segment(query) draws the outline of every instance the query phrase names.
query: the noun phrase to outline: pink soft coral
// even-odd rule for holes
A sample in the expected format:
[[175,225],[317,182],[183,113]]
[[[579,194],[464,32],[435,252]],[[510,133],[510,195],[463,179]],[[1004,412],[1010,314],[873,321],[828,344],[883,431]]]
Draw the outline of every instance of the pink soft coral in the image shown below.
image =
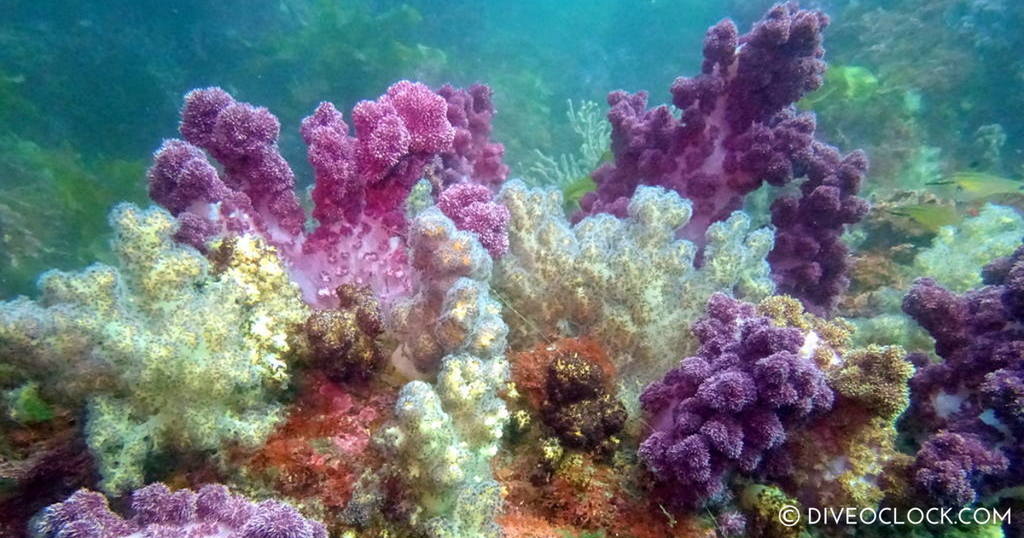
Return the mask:
[[509,246],[508,237],[508,223],[510,215],[506,207],[492,201],[492,194],[486,186],[469,183],[462,183],[451,186],[442,193],[437,203],[442,212],[451,219],[459,229],[470,231],[477,235],[482,245],[486,248],[493,258],[498,258],[506,252]]
[[[399,81],[377,100],[357,103],[352,113],[355,137],[333,104],[324,102],[302,124],[301,131],[316,178],[312,194],[314,219],[320,224],[311,232],[306,230],[304,214],[294,190],[294,175],[276,147],[280,124],[268,110],[239,102],[219,88],[195,90],[187,94],[180,129],[185,141],[169,140],[157,152],[149,176],[151,198],[178,216],[181,226],[176,238],[201,249],[215,235],[246,232],[262,236],[280,252],[309,304],[321,307],[335,306],[334,288],[346,283],[371,287],[385,308],[410,292],[411,276],[403,237],[408,224],[404,205],[410,191],[421,178],[429,179],[437,192],[452,183],[484,183],[488,199],[459,214],[459,224],[478,233],[494,254],[502,253],[507,213],[489,201],[489,189],[503,182],[508,170],[501,162],[503,147],[488,140],[493,112],[488,87],[477,85],[465,91],[446,86],[436,93],[421,83]],[[203,150],[223,165],[222,173],[210,165]]]

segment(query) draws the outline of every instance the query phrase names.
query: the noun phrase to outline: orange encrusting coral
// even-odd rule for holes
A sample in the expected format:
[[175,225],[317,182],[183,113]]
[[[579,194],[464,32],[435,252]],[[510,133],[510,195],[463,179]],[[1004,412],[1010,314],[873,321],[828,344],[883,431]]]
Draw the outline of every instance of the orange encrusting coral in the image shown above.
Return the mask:
[[632,456],[635,451],[635,440],[627,439],[609,445],[609,450],[593,452],[572,449],[573,444],[559,439],[542,418],[558,398],[550,392],[565,384],[553,383],[552,376],[558,377],[557,361],[582,360],[597,366],[601,373],[573,379],[581,383],[592,378],[600,378],[609,395],[614,398],[614,367],[597,341],[587,337],[561,339],[510,355],[511,377],[532,419],[515,447],[498,455],[494,462],[495,476],[506,491],[504,513],[497,519],[508,538],[521,538],[577,536],[586,531],[602,531],[606,537],[650,538],[712,536],[714,531],[701,526],[696,518],[672,518],[643,493],[642,470]]
[[615,367],[597,341],[588,337],[561,339],[548,344],[542,344],[528,350],[509,355],[512,380],[519,392],[525,396],[530,407],[535,410],[541,409],[547,397],[547,381],[549,365],[558,357],[575,354],[588,360],[601,368],[606,379],[614,379]]
[[380,466],[379,456],[371,445],[371,437],[376,429],[390,417],[396,396],[395,389],[380,382],[340,384],[330,381],[324,374],[314,373],[307,379],[301,395],[288,418],[271,436],[261,449],[249,457],[245,465],[257,478],[265,478],[271,487],[294,501],[313,500],[329,513],[339,513],[351,498],[353,486],[364,469]]
[[682,517],[672,519],[644,495],[631,489],[638,468],[625,469],[591,460],[591,456],[581,455],[579,462],[584,469],[573,468],[556,471],[549,477],[530,456],[521,456],[497,463],[495,474],[507,491],[504,514],[497,520],[509,538],[576,536],[585,531],[604,531],[606,537],[658,538],[715,536],[699,525],[697,519]]

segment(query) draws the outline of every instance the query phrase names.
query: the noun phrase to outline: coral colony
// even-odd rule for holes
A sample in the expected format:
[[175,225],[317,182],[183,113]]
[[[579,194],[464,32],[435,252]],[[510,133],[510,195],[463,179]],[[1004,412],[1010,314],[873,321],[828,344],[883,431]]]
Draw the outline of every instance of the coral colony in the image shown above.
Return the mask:
[[[868,203],[856,195],[868,169],[863,152],[844,154],[815,138],[815,118],[792,105],[823,84],[825,14],[782,3],[742,36],[728,19],[708,30],[700,74],[671,84],[671,104],[647,109],[648,93],[609,93],[612,159],[592,171],[596,187],[568,217],[560,192],[509,179],[501,144],[491,141],[491,90],[397,82],[376,100],[359,102],[347,117],[327,101],[301,122],[301,133],[315,177],[308,216],[277,144],[281,126],[269,110],[240,101],[220,88],[196,89],[185,96],[178,139],[163,142],[148,173],[152,209],[120,204],[110,214],[116,263],[41,275],[39,299],[18,298],[0,305],[0,356],[33,380],[16,397],[84,414],[81,430],[90,457],[50,469],[64,445],[48,444],[18,472],[11,488],[56,504],[9,510],[38,537],[210,536],[319,538],[324,536],[551,537],[601,531],[610,536],[798,536],[775,519],[778,506],[960,506],[1018,498],[1024,410],[1024,251],[988,264],[981,280],[966,273],[956,293],[927,278],[915,282],[902,307],[934,340],[934,354],[904,352],[895,341],[861,346],[855,325],[832,315],[849,282],[844,230],[867,215]],[[765,216],[744,213],[744,198],[766,183],[782,188]]]

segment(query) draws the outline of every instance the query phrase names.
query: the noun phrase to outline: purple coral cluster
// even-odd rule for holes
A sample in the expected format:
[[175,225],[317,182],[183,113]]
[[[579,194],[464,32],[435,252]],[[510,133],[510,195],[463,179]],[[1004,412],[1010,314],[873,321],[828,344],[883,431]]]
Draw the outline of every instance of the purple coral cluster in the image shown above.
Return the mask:
[[[416,181],[430,179],[437,194],[450,185],[466,183],[484,186],[488,199],[475,191],[474,205],[460,212],[460,224],[480,234],[495,255],[502,253],[507,213],[490,201],[490,189],[503,182],[509,169],[502,163],[503,146],[488,140],[494,111],[487,86],[475,85],[467,90],[445,86],[436,92],[421,83],[398,81],[376,100],[359,102],[353,110],[354,137],[336,107],[326,101],[302,122],[301,132],[317,179],[312,193],[317,228],[309,233],[305,228],[306,217],[294,190],[294,175],[276,147],[280,126],[276,118],[264,108],[241,103],[219,88],[196,89],[186,96],[180,131],[185,140],[169,140],[156,152],[149,176],[151,198],[176,215],[181,224],[177,239],[200,248],[213,236],[226,233],[256,233],[280,251],[309,303],[322,307],[334,307],[334,288],[345,283],[370,287],[386,307],[410,291],[411,277],[403,237],[408,224],[403,204]],[[221,173],[205,158],[207,153],[222,165]]]
[[940,506],[949,506],[956,507],[965,506],[975,501],[977,497],[976,487],[987,478],[1005,472],[1008,465],[1007,459],[1001,452],[986,444],[980,437],[967,433],[957,433],[944,431],[926,440],[918,452],[912,471],[912,477],[915,485],[924,498]]
[[693,216],[680,235],[701,245],[708,226],[742,207],[743,198],[766,182],[778,187],[806,175],[800,198],[783,197],[771,208],[778,238],[770,259],[781,292],[799,297],[810,311],[821,314],[829,313],[846,287],[847,251],[839,239],[845,224],[857,222],[867,212],[868,204],[856,195],[868,161],[860,151],[843,157],[833,148],[814,140],[815,122],[813,115],[796,113],[791,105],[821,85],[824,65],[821,33],[830,20],[821,12],[796,9],[795,4],[778,4],[747,34],[741,36],[733,22],[726,19],[710,29],[705,40],[702,73],[693,78],[679,77],[672,86],[673,104],[683,112],[677,119],[666,105],[647,110],[647,93],[612,92],[608,97],[614,160],[594,172],[597,190],[583,197],[579,217],[602,211],[622,216],[637,185],[656,185],[671,189],[693,202]]
[[327,532],[322,524],[305,518],[289,505],[275,501],[252,502],[242,497],[233,495],[223,485],[208,485],[195,492],[188,490],[170,491],[164,484],[156,483],[133,492],[131,500],[132,517],[126,519],[110,510],[107,500],[102,494],[87,490],[80,490],[63,502],[47,507],[33,526],[33,533],[40,538],[77,537],[113,538],[135,536],[190,538],[327,538]]
[[502,256],[509,247],[507,227],[510,216],[507,208],[492,201],[492,193],[486,186],[470,183],[460,183],[448,187],[439,197],[437,201],[438,208],[455,223],[456,227],[475,233],[482,244],[494,258]]
[[930,279],[919,279],[904,300],[903,309],[934,337],[936,353],[942,357],[942,362],[928,364],[925,357],[916,357],[924,365],[911,381],[913,415],[926,432],[939,432],[923,440],[914,465],[914,479],[920,491],[933,501],[946,505],[961,506],[974,501],[979,493],[992,488],[1020,484],[1022,476],[1008,469],[1008,462],[1020,457],[1020,443],[1024,436],[1024,279],[1024,250],[1023,246],[1013,256],[993,262],[984,270],[985,286],[960,295],[948,291]]
[[698,506],[722,493],[725,478],[733,471],[778,473],[786,470],[784,454],[777,450],[786,439],[786,432],[816,414],[831,409],[834,396],[823,373],[804,348],[806,336],[801,330],[776,326],[769,318],[758,315],[754,306],[717,293],[708,302],[707,315],[692,327],[701,344],[697,355],[683,359],[678,367],[668,372],[662,380],[651,384],[641,396],[641,404],[650,417],[652,433],[641,445],[640,457],[666,491],[671,501],[683,506]]
[[503,162],[504,146],[490,140],[491,124],[494,113],[491,90],[487,85],[475,84],[465,90],[446,85],[441,87],[438,92],[448,103],[447,117],[454,129],[453,151],[442,154],[443,163],[443,184],[448,185],[466,182],[468,178],[472,178],[472,182],[495,189],[506,179],[509,169]]

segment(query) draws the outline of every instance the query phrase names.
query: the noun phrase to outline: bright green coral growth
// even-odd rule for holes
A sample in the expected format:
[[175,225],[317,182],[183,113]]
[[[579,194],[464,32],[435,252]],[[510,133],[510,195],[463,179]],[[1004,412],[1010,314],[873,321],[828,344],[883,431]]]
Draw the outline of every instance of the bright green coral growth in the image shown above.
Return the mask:
[[510,212],[510,250],[497,265],[495,288],[511,311],[506,316],[514,342],[528,345],[556,333],[568,336],[586,334],[599,339],[612,356],[626,385],[650,382],[695,346],[689,325],[703,314],[707,300],[715,291],[725,291],[752,300],[759,300],[774,290],[765,257],[774,244],[771,232],[765,228],[751,232],[749,217],[738,211],[725,221],[713,224],[707,231],[703,268],[695,268],[696,245],[676,238],[675,231],[690,221],[691,204],[672,192],[656,187],[639,187],[628,208],[628,218],[621,219],[605,214],[590,216],[572,227],[562,212],[562,195],[555,190],[531,189],[518,181],[507,182],[499,196]]
[[919,253],[914,262],[913,274],[930,277],[949,290],[960,293],[981,285],[980,268],[996,258],[1009,255],[1019,246],[1024,220],[1013,208],[990,204],[986,204],[978,216],[965,219],[959,226],[943,226],[929,248]]
[[40,277],[41,298],[36,302],[22,298],[0,305],[0,360],[16,364],[40,380],[43,391],[70,403],[88,401],[87,441],[97,457],[103,479],[102,487],[114,494],[142,485],[145,459],[155,452],[170,449],[215,449],[230,441],[250,445],[262,442],[278,419],[279,410],[272,393],[288,382],[287,359],[293,347],[289,337],[309,313],[273,250],[254,238],[242,237],[216,247],[216,267],[194,249],[177,245],[172,238],[177,223],[166,211],[123,204],[112,210],[110,221],[115,231],[114,249],[120,268],[96,265],[78,273],[51,271]]
[[29,382],[4,394],[9,418],[23,424],[28,424],[48,421],[54,417],[53,409],[40,397],[38,383]]

